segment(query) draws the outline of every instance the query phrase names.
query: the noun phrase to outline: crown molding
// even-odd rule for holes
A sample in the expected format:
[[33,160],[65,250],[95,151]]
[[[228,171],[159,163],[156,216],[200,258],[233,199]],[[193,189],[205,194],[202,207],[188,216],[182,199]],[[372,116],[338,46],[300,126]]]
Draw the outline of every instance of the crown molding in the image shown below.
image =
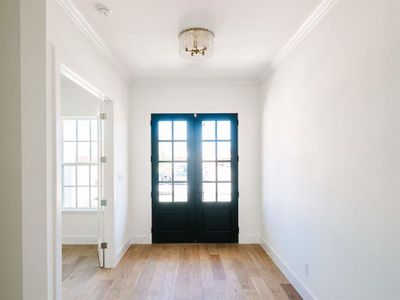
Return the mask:
[[322,0],[321,2],[314,10],[311,14],[306,20],[299,28],[291,38],[280,51],[276,57],[273,60],[270,66],[263,72],[259,78],[260,83],[266,80],[290,55],[305,38],[310,32],[323,18],[334,5],[338,0]]
[[55,0],[62,9],[70,18],[88,40],[105,59],[108,60],[113,67],[124,80],[128,83],[130,83],[130,78],[127,71],[114,55],[93,28],[84,17],[78,9],[72,2],[71,0]]

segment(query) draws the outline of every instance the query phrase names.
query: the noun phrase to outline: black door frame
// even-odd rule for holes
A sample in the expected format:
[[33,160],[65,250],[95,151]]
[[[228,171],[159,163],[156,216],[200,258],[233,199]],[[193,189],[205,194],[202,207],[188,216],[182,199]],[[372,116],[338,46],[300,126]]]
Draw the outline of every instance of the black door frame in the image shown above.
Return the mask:
[[[210,242],[237,243],[239,230],[238,223],[238,113],[204,113],[198,114],[176,113],[168,113],[164,114],[151,114],[151,126],[152,196],[152,243],[186,243],[197,242],[201,243]],[[203,120],[230,120],[231,124],[231,202],[202,202],[202,188],[201,125]],[[188,125],[187,129],[188,155],[187,166],[188,202],[173,202],[163,203],[158,201],[158,140],[158,122],[163,120],[170,121],[186,120]],[[177,219],[187,220],[185,224],[180,224],[176,227],[186,226],[186,230],[173,230],[174,222],[170,222],[172,227],[164,231],[160,224],[164,214],[170,217],[175,215]],[[218,220],[224,220],[225,226],[219,227]],[[204,226],[206,217],[211,222],[207,222],[210,226]],[[216,228],[211,225],[215,222]]]

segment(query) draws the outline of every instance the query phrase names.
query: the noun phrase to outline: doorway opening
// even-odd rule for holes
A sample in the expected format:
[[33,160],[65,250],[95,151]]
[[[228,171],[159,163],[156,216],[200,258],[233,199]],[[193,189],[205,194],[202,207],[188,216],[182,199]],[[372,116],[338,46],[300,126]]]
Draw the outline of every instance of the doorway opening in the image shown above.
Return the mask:
[[[60,125],[57,143],[60,150],[57,161],[57,165],[59,177],[60,198],[59,202],[60,214],[61,237],[60,241],[62,254],[60,263],[62,272],[62,286],[69,286],[68,290],[63,288],[63,292],[79,292],[80,283],[76,280],[82,272],[112,266],[112,239],[109,228],[110,220],[110,211],[108,206],[112,204],[113,187],[112,124],[112,102],[101,93],[65,66],[61,66],[60,73],[60,98],[57,119]],[[63,295],[67,298],[74,298],[74,295]]]
[[152,114],[152,158],[152,243],[238,243],[238,221],[238,114]]

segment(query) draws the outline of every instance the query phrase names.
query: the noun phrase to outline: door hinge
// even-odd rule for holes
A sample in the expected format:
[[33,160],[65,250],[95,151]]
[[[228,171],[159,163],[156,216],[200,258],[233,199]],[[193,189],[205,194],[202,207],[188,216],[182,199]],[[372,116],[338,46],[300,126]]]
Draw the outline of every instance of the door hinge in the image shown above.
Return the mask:
[[239,162],[239,154],[237,157],[237,162]]
[[237,191],[237,196],[239,199],[239,191]]
[[238,226],[237,231],[238,235],[240,230]]
[[100,203],[101,206],[107,206],[107,200],[106,199],[102,199]]
[[106,156],[102,156],[100,159],[101,164],[102,163],[106,163],[107,161],[107,157]]
[[105,113],[100,113],[100,119],[102,120],[106,120],[107,118],[107,114]]
[[101,249],[107,249],[108,245],[107,242],[102,242],[100,245]]
[[151,227],[151,234],[153,234],[153,227]]

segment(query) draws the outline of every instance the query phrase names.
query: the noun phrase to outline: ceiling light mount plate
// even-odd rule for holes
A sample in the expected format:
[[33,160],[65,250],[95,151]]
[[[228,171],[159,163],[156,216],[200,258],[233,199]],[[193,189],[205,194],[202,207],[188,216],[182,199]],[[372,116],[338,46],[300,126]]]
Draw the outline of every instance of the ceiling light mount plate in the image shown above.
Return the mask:
[[214,43],[214,33],[210,30],[205,28],[197,27],[189,28],[184,30],[179,33],[179,47],[180,55],[185,58],[190,59],[197,60],[206,58],[210,57],[213,53]]

